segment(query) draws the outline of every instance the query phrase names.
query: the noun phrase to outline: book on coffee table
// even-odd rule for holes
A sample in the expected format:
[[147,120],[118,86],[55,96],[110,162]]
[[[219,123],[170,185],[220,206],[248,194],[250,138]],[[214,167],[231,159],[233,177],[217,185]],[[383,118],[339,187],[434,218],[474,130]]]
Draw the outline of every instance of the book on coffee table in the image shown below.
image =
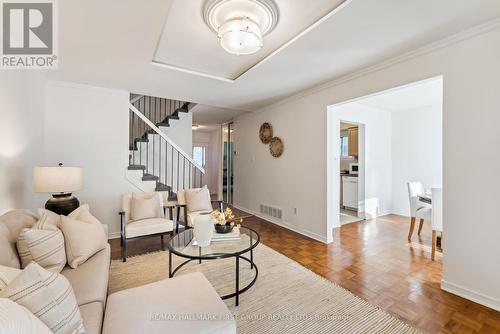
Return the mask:
[[212,237],[212,241],[221,241],[236,240],[240,240],[240,231],[238,227],[234,227],[232,231],[233,232],[225,233],[220,233],[214,232],[213,236]]

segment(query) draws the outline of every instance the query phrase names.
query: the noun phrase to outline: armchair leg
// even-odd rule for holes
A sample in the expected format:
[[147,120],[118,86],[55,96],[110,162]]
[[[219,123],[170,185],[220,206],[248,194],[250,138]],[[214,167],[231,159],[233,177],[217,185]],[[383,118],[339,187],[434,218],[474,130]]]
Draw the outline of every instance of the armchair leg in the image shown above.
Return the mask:
[[420,237],[421,233],[423,227],[424,219],[420,219],[419,224],[418,234]]
[[187,211],[185,206],[183,211],[184,213],[184,221],[185,229],[188,229],[189,228],[188,224]]
[[436,246],[437,238],[437,234],[435,230],[433,230],[432,233],[432,243],[431,260],[434,261],[435,259]]
[[176,219],[176,229],[175,233],[177,234],[179,229],[179,221],[180,220]]
[[415,225],[416,217],[411,217],[410,227],[409,230],[408,237],[408,241],[411,241],[411,239]]
[[122,261],[125,262],[126,262],[127,255],[126,250],[126,239],[123,239],[122,252]]

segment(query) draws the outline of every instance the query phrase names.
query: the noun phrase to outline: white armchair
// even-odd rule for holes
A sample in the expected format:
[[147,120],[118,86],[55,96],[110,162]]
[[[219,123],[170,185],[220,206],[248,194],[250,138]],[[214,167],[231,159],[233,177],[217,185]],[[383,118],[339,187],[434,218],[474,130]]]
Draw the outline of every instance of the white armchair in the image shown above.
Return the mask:
[[419,226],[417,234],[420,236],[424,221],[430,217],[431,209],[429,205],[424,203],[419,200],[419,196],[425,195],[425,191],[422,183],[418,182],[407,182],[409,198],[410,206],[410,214],[411,218],[409,231],[408,236],[408,241],[410,241],[412,236],[415,225],[416,220],[419,219]]
[[[193,227],[195,219],[198,215],[205,213],[210,213],[212,210],[213,204],[217,204],[218,208],[223,212],[223,203],[219,200],[211,200],[209,191],[206,187],[181,190],[177,191],[177,205],[176,203],[177,210],[176,215],[177,219],[176,230],[176,234],[178,231],[179,221],[180,217],[183,217],[183,224],[186,228]],[[195,201],[192,200],[196,195]]]
[[[150,193],[131,193],[123,195],[122,200],[122,211],[120,212],[121,242],[123,262],[126,262],[127,254],[126,245],[128,240],[147,237],[160,236],[162,244],[162,249],[164,249],[163,239],[165,234],[172,234],[173,230],[173,210],[174,206],[164,206],[164,196],[162,192],[154,192]],[[169,218],[166,218],[166,212],[168,208]],[[141,207],[141,203],[144,203],[144,207]]]

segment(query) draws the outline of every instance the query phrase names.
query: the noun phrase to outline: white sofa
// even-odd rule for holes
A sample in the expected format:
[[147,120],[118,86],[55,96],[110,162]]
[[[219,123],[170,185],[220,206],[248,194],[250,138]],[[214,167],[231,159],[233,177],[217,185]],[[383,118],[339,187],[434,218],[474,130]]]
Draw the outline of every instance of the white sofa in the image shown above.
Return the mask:
[[[86,334],[97,334],[102,332],[107,334],[140,333],[236,333],[236,324],[230,312],[210,284],[203,275],[198,273],[181,276],[177,278],[164,280],[143,286],[118,292],[108,297],[107,295],[110,261],[110,249],[109,245],[105,249],[97,253],[75,269],[66,266],[61,272],[70,282],[74,291],[82,316]],[[0,216],[0,265],[20,268],[20,261],[15,244],[19,234],[23,228],[31,227],[38,219],[34,214],[26,210],[14,210]],[[161,314],[165,315],[174,314],[210,314],[223,320],[219,321],[151,321],[151,314]]]

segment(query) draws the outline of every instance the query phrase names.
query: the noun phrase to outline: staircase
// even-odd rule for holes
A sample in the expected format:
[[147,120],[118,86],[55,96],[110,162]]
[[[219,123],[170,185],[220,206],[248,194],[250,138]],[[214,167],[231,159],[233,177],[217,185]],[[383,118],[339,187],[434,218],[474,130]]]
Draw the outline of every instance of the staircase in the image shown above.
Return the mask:
[[[143,191],[157,191],[166,192],[169,202],[177,199],[176,194],[178,190],[203,186],[204,169],[196,164],[191,157],[191,148],[182,149],[168,134],[187,117],[191,117],[189,111],[192,104],[188,102],[179,101],[155,97],[131,94],[129,106],[129,164],[127,174],[127,179],[138,188]],[[191,131],[191,120],[188,130],[183,131]]]

